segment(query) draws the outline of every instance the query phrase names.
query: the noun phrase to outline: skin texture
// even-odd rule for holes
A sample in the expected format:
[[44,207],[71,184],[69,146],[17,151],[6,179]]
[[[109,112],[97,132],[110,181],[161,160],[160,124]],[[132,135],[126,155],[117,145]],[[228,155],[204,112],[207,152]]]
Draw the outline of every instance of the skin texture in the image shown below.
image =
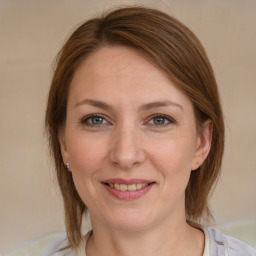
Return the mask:
[[[77,70],[72,81],[68,99],[66,124],[60,135],[60,139],[63,161],[70,164],[70,168],[77,191],[90,211],[94,231],[86,249],[88,255],[202,255],[204,237],[202,232],[186,224],[185,213],[185,189],[188,182],[191,170],[196,170],[206,157],[209,151],[211,142],[211,122],[207,121],[203,126],[202,133],[197,134],[193,107],[188,97],[181,91],[160,71],[138,53],[128,48],[115,46],[101,48],[86,59]],[[118,178],[126,180],[135,179],[141,179],[154,182],[148,192],[135,199],[119,199],[109,193],[102,181]],[[148,104],[154,102],[161,102],[161,104]],[[93,114],[99,116],[89,118]]]

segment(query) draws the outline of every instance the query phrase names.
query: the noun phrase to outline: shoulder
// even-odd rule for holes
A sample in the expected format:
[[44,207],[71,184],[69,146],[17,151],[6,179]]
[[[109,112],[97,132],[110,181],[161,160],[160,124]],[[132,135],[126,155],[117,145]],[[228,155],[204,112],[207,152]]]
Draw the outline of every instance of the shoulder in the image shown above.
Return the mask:
[[78,247],[74,249],[71,247],[69,245],[68,239],[66,233],[61,234],[57,239],[56,239],[46,248],[41,256],[86,256],[85,251],[86,244],[88,240],[92,233],[92,230],[89,230],[83,237],[83,238]]
[[67,233],[62,233],[64,234],[60,234],[55,240],[50,243],[44,251],[41,256],[73,256],[72,252],[69,250],[64,248],[68,247],[68,240],[66,234]]
[[209,237],[210,247],[210,255],[219,256],[219,255],[240,256],[256,256],[256,249],[253,248],[247,244],[235,238],[225,235],[219,230],[215,228],[211,227],[206,227],[208,228],[204,228],[204,231],[208,233]]

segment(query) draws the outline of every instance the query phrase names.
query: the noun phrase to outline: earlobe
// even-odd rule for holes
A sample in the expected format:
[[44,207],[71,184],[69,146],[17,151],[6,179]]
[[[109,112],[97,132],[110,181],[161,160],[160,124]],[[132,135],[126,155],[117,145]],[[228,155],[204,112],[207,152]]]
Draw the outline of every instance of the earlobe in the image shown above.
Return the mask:
[[69,157],[66,144],[65,135],[65,131],[64,129],[60,131],[58,136],[61,152],[62,158],[65,165],[69,162]]
[[192,170],[195,170],[199,168],[207,157],[210,151],[211,147],[212,134],[213,126],[212,122],[209,118],[202,126],[200,133],[198,135],[196,149],[194,159],[192,165]]

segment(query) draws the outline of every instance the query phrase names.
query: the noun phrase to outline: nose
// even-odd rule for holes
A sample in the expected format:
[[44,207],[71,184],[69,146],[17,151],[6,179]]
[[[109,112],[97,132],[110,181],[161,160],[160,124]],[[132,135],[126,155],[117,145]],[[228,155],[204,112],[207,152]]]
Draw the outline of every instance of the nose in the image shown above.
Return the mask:
[[145,151],[143,150],[142,135],[138,132],[140,131],[136,131],[136,128],[131,128],[126,127],[126,128],[117,129],[115,133],[113,134],[111,151],[110,153],[110,157],[112,164],[119,167],[121,169],[125,170],[129,170],[139,166],[146,160]]

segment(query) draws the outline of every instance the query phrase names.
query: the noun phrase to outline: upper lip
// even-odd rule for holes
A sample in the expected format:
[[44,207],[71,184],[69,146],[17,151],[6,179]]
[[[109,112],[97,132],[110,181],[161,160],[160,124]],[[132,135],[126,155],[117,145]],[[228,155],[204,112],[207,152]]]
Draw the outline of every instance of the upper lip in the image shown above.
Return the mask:
[[120,184],[124,184],[128,185],[133,184],[147,184],[155,182],[151,180],[139,179],[127,179],[117,178],[114,178],[110,179],[102,180],[102,183],[107,183],[116,184],[114,183]]

